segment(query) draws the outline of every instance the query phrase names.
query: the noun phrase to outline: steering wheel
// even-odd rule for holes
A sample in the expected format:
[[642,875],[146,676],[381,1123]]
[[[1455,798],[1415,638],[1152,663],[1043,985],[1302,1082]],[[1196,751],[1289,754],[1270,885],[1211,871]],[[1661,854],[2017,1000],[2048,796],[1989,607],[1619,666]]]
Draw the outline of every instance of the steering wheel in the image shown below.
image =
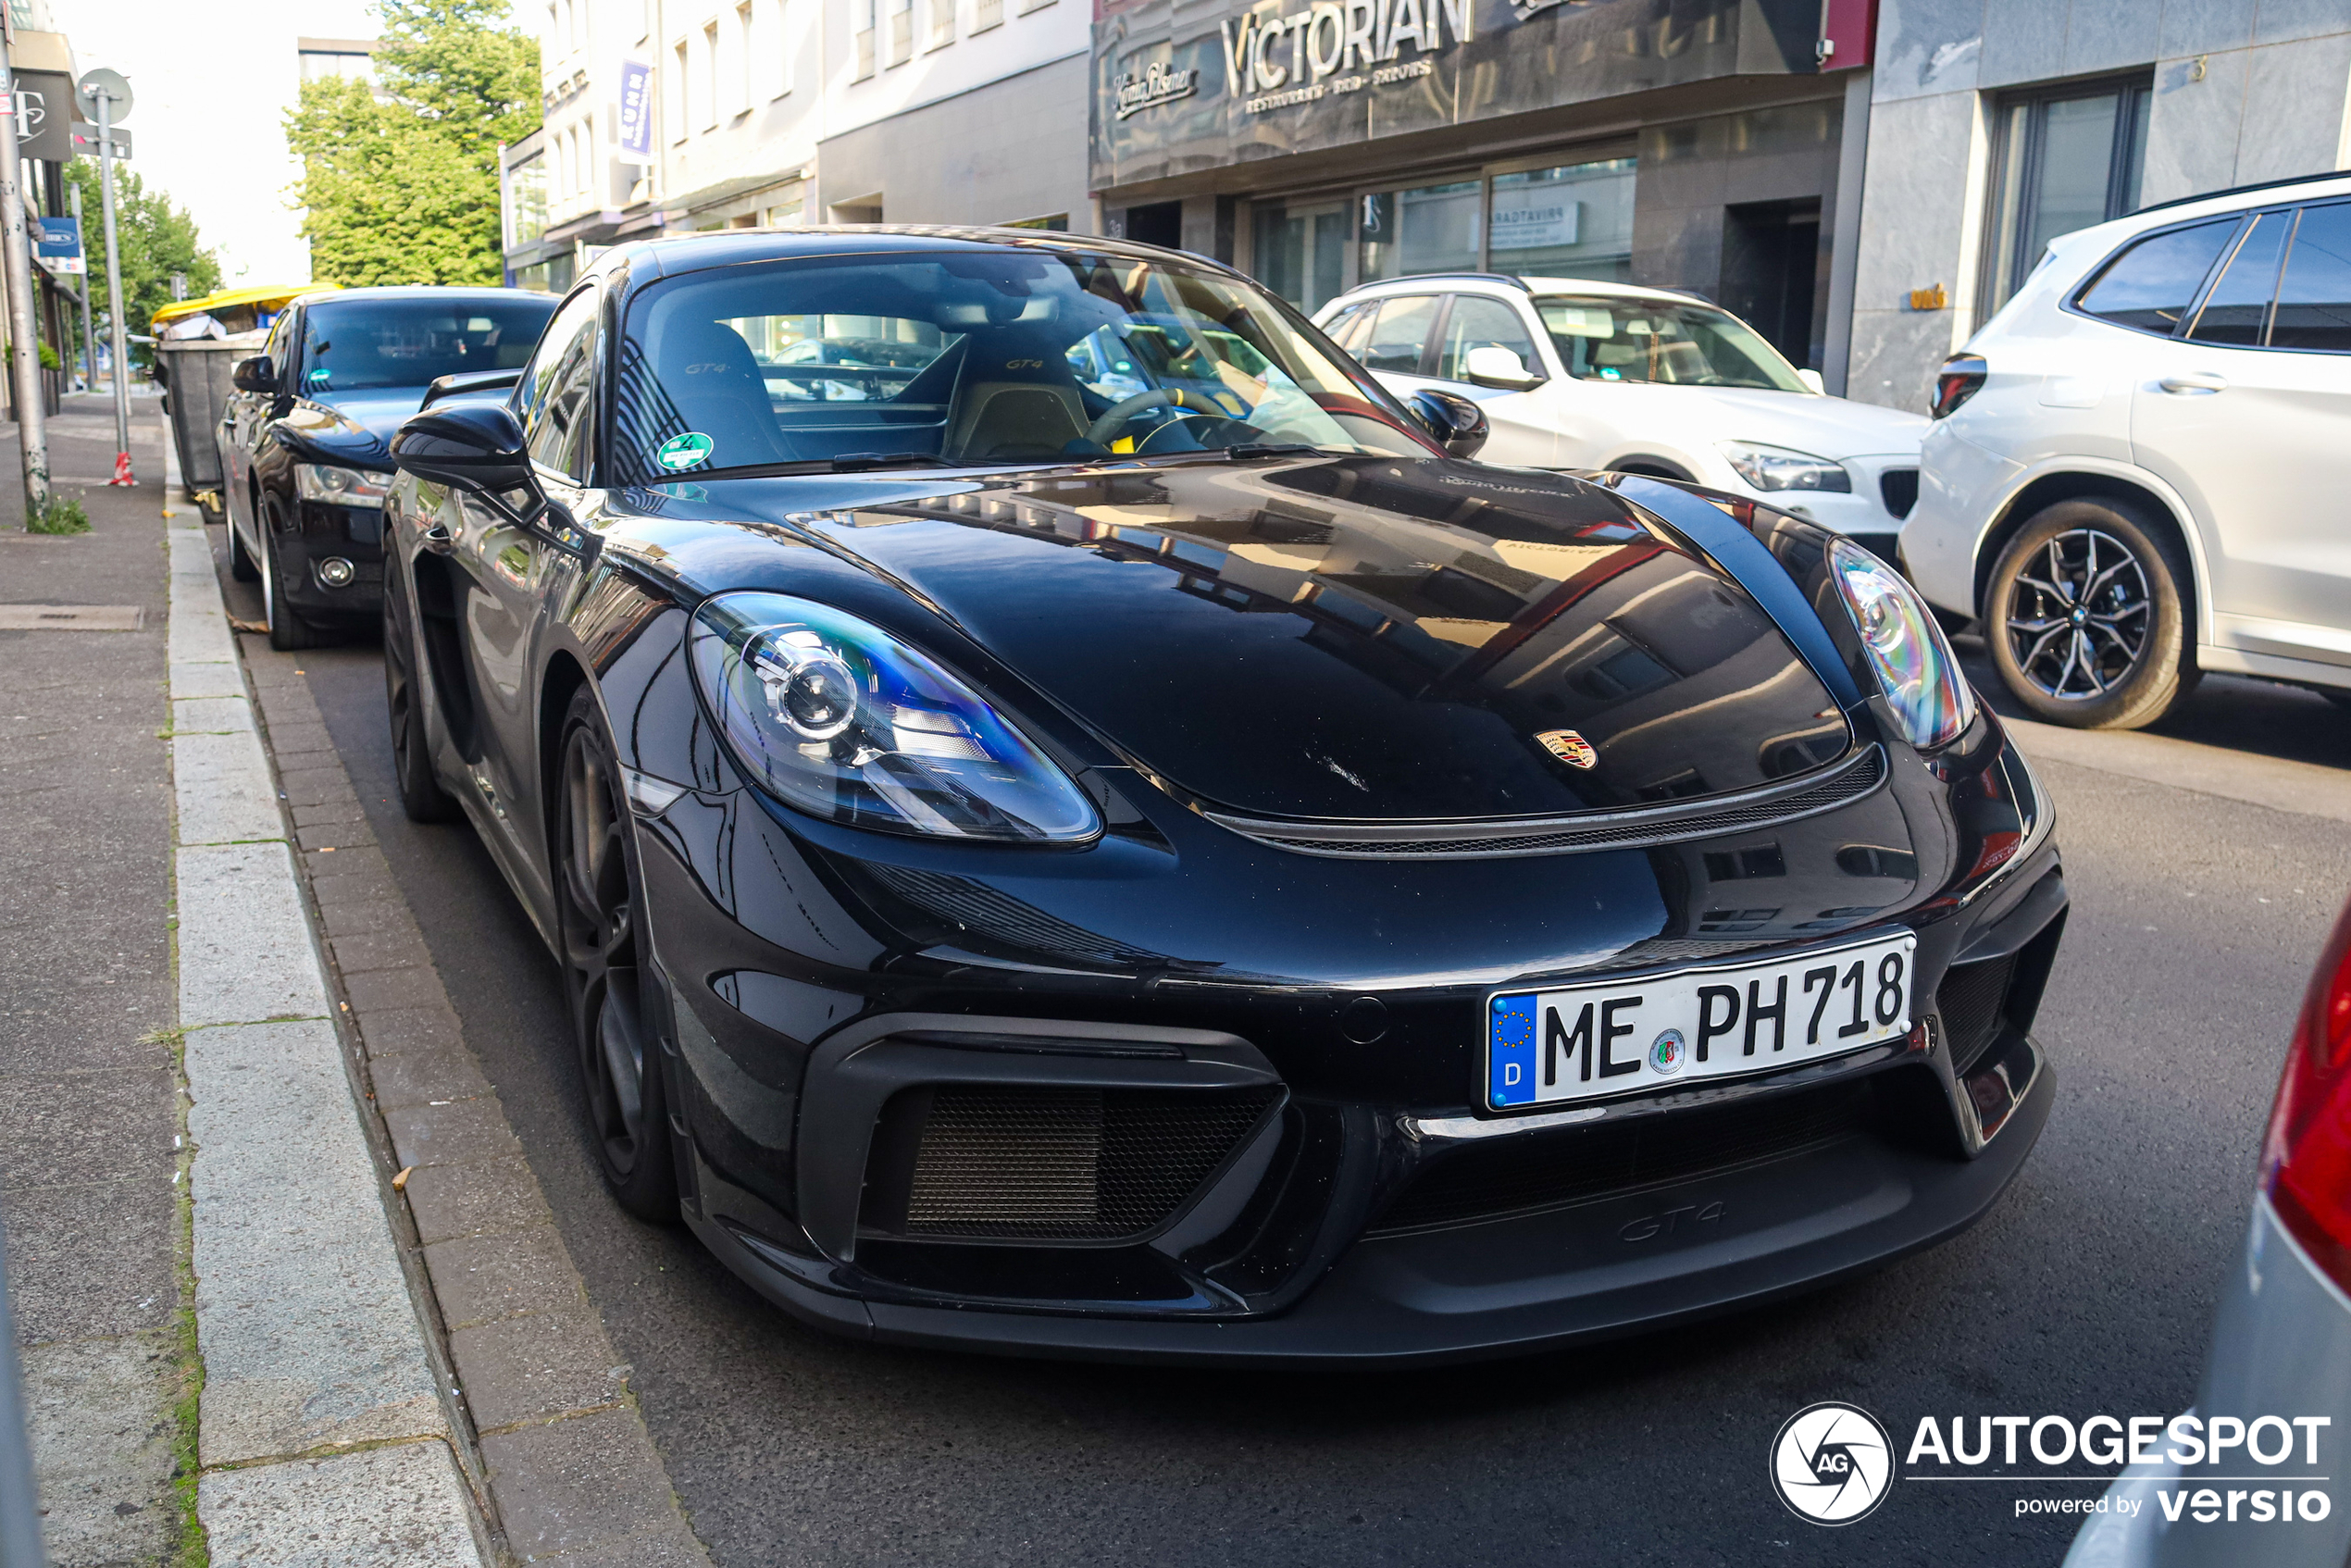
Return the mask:
[[1138,415],[1156,407],[1169,406],[1229,419],[1229,412],[1201,393],[1180,388],[1156,388],[1127,397],[1110,407],[1089,426],[1085,439],[1099,445],[1107,446],[1119,430]]

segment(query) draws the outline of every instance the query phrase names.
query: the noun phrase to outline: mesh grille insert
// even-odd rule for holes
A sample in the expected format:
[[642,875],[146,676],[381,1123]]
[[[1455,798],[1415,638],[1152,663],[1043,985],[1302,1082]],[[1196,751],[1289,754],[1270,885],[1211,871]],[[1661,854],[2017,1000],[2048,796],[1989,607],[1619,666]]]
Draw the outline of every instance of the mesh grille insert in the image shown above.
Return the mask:
[[915,1236],[1055,1239],[1100,1239],[1136,1235],[1159,1226],[1198,1189],[1259,1121],[1280,1091],[1272,1088],[1234,1090],[1175,1090],[1039,1087],[949,1086],[937,1089],[914,1154],[904,1233]]
[[1856,1132],[1865,1125],[1873,1097],[1866,1082],[1835,1084],[1764,1099],[1760,1102],[1654,1114],[1598,1126],[1525,1134],[1471,1146],[1444,1157],[1409,1186],[1368,1233],[1374,1235],[1465,1224],[1570,1204],[1623,1189],[1678,1180],[1786,1153]]
[[1955,1068],[1963,1073],[1992,1041],[1997,1032],[2017,958],[2012,955],[1949,968],[1938,987],[1936,1002],[1950,1045]]

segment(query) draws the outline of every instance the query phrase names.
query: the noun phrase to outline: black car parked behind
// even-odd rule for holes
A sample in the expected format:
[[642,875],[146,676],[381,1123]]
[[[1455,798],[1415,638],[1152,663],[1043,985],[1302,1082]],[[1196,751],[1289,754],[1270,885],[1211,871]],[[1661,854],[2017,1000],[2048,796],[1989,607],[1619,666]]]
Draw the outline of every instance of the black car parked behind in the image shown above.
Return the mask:
[[437,392],[440,397],[509,389],[557,304],[552,296],[506,289],[414,287],[365,289],[312,294],[293,302],[279,317],[262,355],[239,365],[227,416],[218,430],[232,570],[240,579],[260,580],[273,647],[311,646],[320,627],[373,625],[380,611],[380,503],[392,474],[387,442],[402,421],[428,402],[428,389],[442,377],[462,378]]

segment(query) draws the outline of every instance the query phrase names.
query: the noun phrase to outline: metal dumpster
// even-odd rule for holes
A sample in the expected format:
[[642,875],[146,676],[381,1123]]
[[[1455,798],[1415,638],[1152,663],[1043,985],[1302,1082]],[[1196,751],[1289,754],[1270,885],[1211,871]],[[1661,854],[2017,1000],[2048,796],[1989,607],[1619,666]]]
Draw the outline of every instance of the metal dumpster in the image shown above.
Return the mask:
[[255,330],[222,337],[158,342],[155,346],[158,378],[165,383],[166,402],[184,486],[212,522],[222,516],[220,491],[224,479],[218,436],[233,388],[231,379],[236,364],[261,353],[268,333]]

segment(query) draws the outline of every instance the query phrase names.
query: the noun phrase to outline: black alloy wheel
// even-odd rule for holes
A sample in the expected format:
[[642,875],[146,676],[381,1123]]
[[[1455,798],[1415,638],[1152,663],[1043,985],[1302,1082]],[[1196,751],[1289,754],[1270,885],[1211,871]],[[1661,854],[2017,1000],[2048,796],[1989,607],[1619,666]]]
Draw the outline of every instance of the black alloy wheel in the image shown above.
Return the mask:
[[427,824],[452,821],[461,815],[457,802],[441,787],[432,765],[418,675],[416,632],[404,587],[404,575],[396,562],[388,559],[384,583],[382,641],[388,716],[393,750],[396,786],[404,814],[412,821]]
[[227,556],[231,578],[236,581],[252,582],[259,580],[260,572],[252,554],[246,549],[232,515],[228,516],[227,538]]
[[643,1220],[667,1223],[678,1215],[678,1193],[658,1046],[645,1011],[641,973],[645,941],[622,778],[592,693],[583,687],[572,699],[561,733],[555,832],[555,879],[565,977],[576,1050],[586,1095],[589,1128],[605,1180],[622,1207]]
[[2030,518],[2003,549],[1987,585],[1984,627],[1987,650],[2009,692],[2036,719],[2079,728],[2135,728],[2156,721],[2196,685],[2200,676],[2191,655],[2184,585],[2191,580],[2183,552],[2171,530],[2122,500],[2099,497],[2057,503]]
[[271,648],[280,651],[296,651],[318,646],[322,640],[317,629],[284,602],[281,573],[277,543],[280,513],[275,500],[265,500],[256,521],[260,538],[259,566],[264,604],[264,617]]

